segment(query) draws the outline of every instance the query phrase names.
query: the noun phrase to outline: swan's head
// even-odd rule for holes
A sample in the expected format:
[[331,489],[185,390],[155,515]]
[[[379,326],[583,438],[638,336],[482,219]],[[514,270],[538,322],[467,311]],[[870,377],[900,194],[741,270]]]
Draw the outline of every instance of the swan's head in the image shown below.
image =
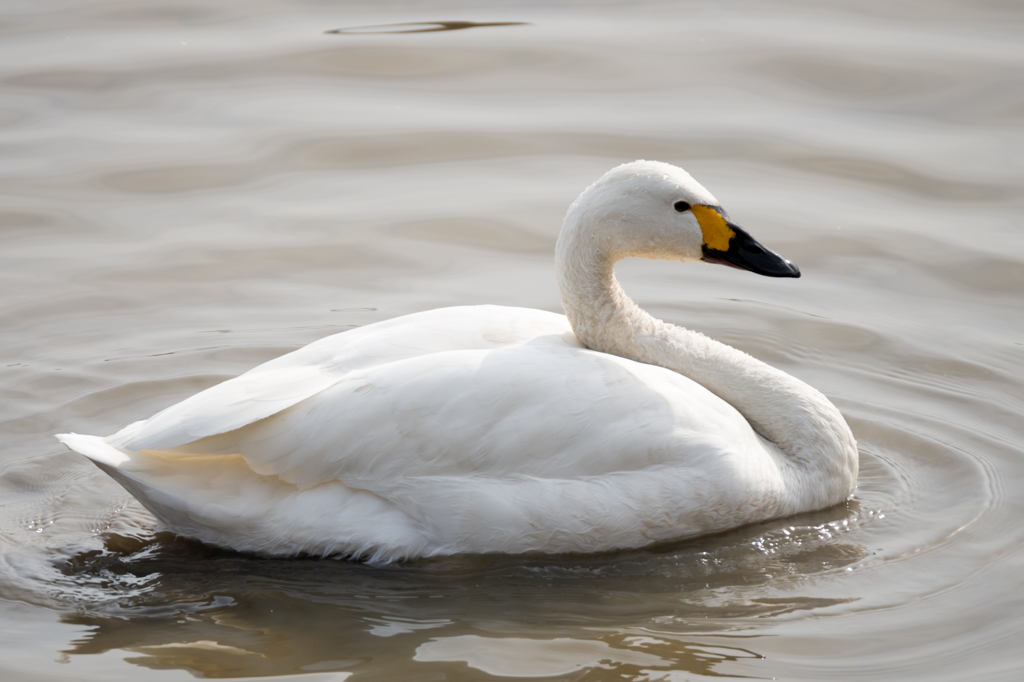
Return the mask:
[[627,257],[640,257],[685,261],[702,260],[706,262],[719,263],[773,277],[800,277],[799,269],[785,258],[766,248],[730,219],[714,197],[681,168],[665,163],[641,160],[617,166],[585,190],[569,209],[558,242],[559,259],[563,261],[582,250],[600,254],[612,261]]

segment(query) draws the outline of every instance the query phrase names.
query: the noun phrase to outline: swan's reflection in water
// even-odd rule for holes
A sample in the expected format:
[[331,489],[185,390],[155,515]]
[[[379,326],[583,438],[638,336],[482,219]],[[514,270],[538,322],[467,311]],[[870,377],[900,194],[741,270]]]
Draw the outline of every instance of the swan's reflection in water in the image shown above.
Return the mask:
[[81,611],[62,620],[90,628],[66,653],[77,656],[119,650],[133,653],[124,660],[151,669],[183,669],[199,677],[243,677],[338,672],[360,680],[420,679],[553,678],[593,671],[642,679],[663,679],[672,670],[704,675],[730,674],[722,667],[759,658],[755,625],[760,618],[835,605],[849,600],[813,598],[771,588],[777,584],[843,568],[868,554],[863,546],[841,541],[860,516],[855,501],[843,506],[685,543],[639,551],[593,556],[459,557],[380,567],[337,560],[260,558],[223,551],[164,534],[142,538],[108,536],[104,550],[80,554],[58,567],[78,588]]

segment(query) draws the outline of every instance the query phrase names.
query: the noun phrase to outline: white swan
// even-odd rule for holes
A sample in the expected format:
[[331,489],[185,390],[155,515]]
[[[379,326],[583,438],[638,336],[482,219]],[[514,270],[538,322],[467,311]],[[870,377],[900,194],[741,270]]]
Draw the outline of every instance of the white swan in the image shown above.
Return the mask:
[[57,438],[111,475],[173,532],[237,550],[283,555],[300,553],[356,555],[375,562],[454,553],[587,552],[643,546],[834,505],[853,493],[858,469],[856,442],[838,410],[816,389],[733,348],[649,316],[624,294],[613,274],[613,263],[626,256],[719,262],[771,276],[799,277],[797,267],[765,248],[729,220],[712,195],[679,167],[639,160],[613,169],[583,192],[569,210],[556,246],[556,272],[566,316],[537,310],[489,306],[448,308],[401,317],[322,339],[191,397],[107,438],[64,433]]

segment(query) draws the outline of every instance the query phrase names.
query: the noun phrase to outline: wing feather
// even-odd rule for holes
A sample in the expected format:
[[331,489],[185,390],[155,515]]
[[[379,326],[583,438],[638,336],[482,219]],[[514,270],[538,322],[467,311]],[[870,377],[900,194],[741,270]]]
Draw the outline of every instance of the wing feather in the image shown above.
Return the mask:
[[158,413],[149,419],[134,423],[107,439],[112,446],[128,450],[165,450],[179,447],[194,441],[239,429],[279,413],[332,387],[354,371],[418,356],[461,349],[491,348],[522,342],[542,333],[563,332],[569,328],[564,316],[529,309],[512,309],[494,306],[444,308],[410,315],[327,337],[255,368],[239,376],[205,390]]

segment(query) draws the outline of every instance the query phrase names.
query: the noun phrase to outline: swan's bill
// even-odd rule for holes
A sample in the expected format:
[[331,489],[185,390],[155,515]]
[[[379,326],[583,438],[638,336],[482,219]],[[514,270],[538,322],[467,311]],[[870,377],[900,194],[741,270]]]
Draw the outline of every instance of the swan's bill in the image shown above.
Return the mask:
[[703,262],[718,263],[772,277],[800,277],[799,268],[790,261],[761,244],[738,225],[731,221],[721,208],[716,206],[694,205],[691,209],[701,227],[704,239],[702,247]]

